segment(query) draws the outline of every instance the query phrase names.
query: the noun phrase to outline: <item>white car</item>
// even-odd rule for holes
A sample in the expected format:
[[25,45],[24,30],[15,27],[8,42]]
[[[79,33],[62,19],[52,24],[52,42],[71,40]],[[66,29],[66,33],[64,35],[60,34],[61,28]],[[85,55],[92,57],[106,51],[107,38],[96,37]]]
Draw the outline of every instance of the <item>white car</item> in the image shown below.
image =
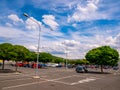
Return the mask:
[[50,67],[57,67],[59,65],[55,63],[48,63],[47,66]]

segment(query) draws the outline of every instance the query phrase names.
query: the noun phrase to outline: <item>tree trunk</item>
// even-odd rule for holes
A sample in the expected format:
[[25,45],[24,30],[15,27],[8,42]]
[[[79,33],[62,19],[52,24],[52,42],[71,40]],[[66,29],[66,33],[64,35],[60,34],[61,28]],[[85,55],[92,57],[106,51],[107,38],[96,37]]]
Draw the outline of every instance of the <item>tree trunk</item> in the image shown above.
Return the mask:
[[103,73],[103,65],[101,65],[101,73]]
[[4,70],[4,66],[5,60],[3,60],[2,69],[3,70]]

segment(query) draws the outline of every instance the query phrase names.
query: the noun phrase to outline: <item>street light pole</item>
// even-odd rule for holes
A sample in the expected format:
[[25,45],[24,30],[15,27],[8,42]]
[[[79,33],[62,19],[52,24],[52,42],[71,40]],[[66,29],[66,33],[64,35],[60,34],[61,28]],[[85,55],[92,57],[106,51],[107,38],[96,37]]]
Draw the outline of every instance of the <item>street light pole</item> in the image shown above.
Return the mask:
[[66,45],[65,49],[66,47],[66,70],[68,66],[68,61],[67,63],[68,59],[68,49]]
[[38,25],[39,31],[38,44],[37,51],[37,55],[36,68],[35,76],[32,78],[40,78],[38,74],[38,67],[39,59],[39,55],[40,43],[41,30],[41,26],[40,23],[39,23],[35,20],[31,18],[28,14],[24,13],[23,15],[28,18],[34,22]]
[[65,54],[65,58],[66,56],[65,63],[65,67],[67,71],[68,61],[67,63],[68,55],[68,48],[65,44],[65,42],[61,43],[64,45],[65,45],[65,52],[64,50]]

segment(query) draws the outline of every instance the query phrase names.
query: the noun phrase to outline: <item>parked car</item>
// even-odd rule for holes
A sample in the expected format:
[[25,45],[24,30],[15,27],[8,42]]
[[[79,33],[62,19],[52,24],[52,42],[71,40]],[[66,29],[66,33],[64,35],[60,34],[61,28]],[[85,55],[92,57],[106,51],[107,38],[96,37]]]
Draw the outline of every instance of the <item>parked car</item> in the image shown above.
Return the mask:
[[60,64],[59,63],[56,67],[57,67],[59,68],[63,66]]
[[75,70],[76,70],[77,73],[87,73],[88,71],[86,67],[84,66],[77,66]]
[[118,70],[120,68],[118,66],[114,66],[113,69],[114,70]]
[[29,62],[23,62],[24,66],[23,64],[23,67],[30,67]]
[[16,63],[15,66],[22,67],[25,65],[22,63]]
[[56,67],[60,64],[52,63],[48,63],[47,66],[50,67]]
[[75,66],[76,65],[68,64],[67,67],[70,68],[74,68]]
[[[31,68],[36,68],[37,66],[36,62],[35,64],[34,62],[31,66]],[[39,68],[43,67],[39,64],[38,63],[38,68]]]

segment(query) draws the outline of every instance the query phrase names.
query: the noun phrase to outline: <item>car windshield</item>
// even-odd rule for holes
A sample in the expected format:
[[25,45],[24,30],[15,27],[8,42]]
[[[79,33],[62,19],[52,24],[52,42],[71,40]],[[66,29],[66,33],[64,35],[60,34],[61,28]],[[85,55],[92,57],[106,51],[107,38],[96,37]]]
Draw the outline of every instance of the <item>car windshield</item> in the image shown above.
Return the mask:
[[83,66],[79,66],[76,68],[83,69]]

